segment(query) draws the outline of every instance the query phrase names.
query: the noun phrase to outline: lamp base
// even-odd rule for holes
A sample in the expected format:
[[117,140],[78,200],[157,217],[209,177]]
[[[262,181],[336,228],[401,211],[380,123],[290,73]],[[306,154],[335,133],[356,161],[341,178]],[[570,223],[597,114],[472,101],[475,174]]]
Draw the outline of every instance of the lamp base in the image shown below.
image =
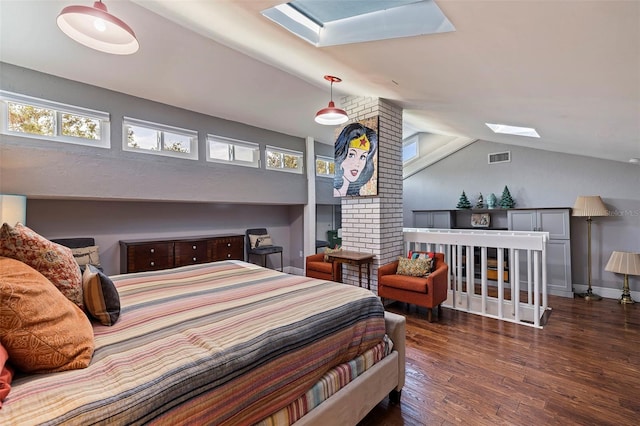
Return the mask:
[[592,292],[593,291],[589,288],[586,293],[581,293],[577,294],[579,298],[580,297],[583,298],[587,301],[597,301],[602,300],[602,296],[596,294]]
[[631,298],[630,294],[623,294],[619,300],[617,301],[621,304],[633,304],[636,302]]

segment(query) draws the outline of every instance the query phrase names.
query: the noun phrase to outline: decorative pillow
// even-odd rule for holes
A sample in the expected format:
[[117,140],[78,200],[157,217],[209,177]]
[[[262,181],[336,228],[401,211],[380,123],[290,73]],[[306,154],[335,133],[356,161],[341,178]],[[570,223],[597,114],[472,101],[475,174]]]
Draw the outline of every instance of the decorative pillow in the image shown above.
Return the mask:
[[427,277],[430,272],[431,263],[431,259],[427,258],[423,259],[408,259],[402,256],[398,258],[399,262],[396,273],[399,275],[413,276],[420,277]]
[[249,236],[252,250],[253,249],[258,248],[262,246],[269,246],[273,245],[271,238],[269,234],[259,235],[252,235],[250,234]]
[[118,319],[120,315],[120,303],[119,294],[114,284],[111,279],[93,265],[88,264],[85,269],[83,276],[83,294],[85,309],[89,312],[90,316],[94,318],[104,325],[109,326],[113,325]]
[[431,267],[430,272],[434,272],[433,271],[435,267],[435,252],[413,251],[409,251],[408,258],[412,259],[423,258],[430,258],[431,260]]
[[7,351],[14,367],[25,372],[35,372],[42,373],[84,368],[89,365],[94,349],[94,338],[93,329],[88,318],[82,310],[66,298],[40,273],[26,264],[14,259],[0,257],[0,297],[2,301],[0,305],[0,340]]
[[100,263],[99,254],[99,246],[91,246],[87,247],[77,248],[72,248],[71,251],[75,260],[83,271],[85,269],[86,265],[91,264],[96,266],[101,267]]
[[11,383],[13,376],[13,370],[7,363],[9,356],[7,351],[0,342],[0,408],[2,407],[2,403],[9,393],[11,388]]
[[78,265],[73,256],[71,249],[50,241],[20,223],[13,227],[5,223],[0,230],[0,256],[4,256],[19,260],[36,269],[52,283],[70,300],[83,309],[82,290],[82,279]]
[[330,247],[325,248],[324,253],[324,261],[329,263],[330,259],[328,255],[328,254],[339,251],[341,250],[340,246],[336,245],[337,246],[333,249],[329,248]]

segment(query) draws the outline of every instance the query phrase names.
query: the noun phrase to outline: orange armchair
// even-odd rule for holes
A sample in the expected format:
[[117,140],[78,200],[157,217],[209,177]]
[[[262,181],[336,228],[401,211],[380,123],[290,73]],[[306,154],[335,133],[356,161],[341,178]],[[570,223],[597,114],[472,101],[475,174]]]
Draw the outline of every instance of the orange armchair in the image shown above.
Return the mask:
[[324,253],[320,253],[312,255],[306,257],[305,265],[306,275],[308,277],[316,278],[324,280],[340,282],[342,281],[342,266],[337,262],[324,262]]
[[402,275],[396,274],[399,261],[396,261],[379,267],[378,272],[378,294],[382,299],[386,298],[407,303],[413,304],[427,308],[428,321],[432,322],[432,312],[434,308],[438,307],[438,318],[441,313],[441,303],[447,299],[447,284],[448,266],[444,260],[444,254],[440,253],[435,253],[435,269],[426,278]]

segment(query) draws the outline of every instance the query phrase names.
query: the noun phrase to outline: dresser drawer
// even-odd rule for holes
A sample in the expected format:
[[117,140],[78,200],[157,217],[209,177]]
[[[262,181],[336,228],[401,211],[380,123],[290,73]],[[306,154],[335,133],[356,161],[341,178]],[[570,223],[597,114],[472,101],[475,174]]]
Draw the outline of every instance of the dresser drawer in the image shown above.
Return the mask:
[[211,240],[213,261],[230,260],[228,259],[239,260],[244,260],[244,236],[231,236],[229,237],[221,237]]
[[175,260],[175,266],[181,266],[193,264],[204,263],[208,261],[207,254],[207,240],[196,240],[194,241],[183,241],[175,242],[174,248]]
[[128,245],[127,250],[127,272],[134,272],[156,270],[174,267],[173,243],[168,243],[158,242],[156,243]]

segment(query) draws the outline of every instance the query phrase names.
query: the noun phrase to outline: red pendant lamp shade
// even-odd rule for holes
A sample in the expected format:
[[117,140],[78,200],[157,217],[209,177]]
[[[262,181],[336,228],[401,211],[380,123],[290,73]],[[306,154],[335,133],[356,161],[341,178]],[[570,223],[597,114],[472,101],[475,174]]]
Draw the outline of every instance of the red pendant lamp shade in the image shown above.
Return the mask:
[[57,17],[57,25],[65,34],[77,42],[93,49],[107,53],[125,55],[134,53],[139,49],[139,44],[133,31],[127,24],[107,11],[107,7],[100,1],[95,1],[92,7],[79,5],[65,7]]
[[348,121],[348,116],[346,112],[342,109],[336,108],[334,103],[332,99],[332,89],[333,83],[337,83],[342,81],[340,78],[328,75],[323,77],[331,83],[331,99],[329,103],[327,108],[324,108],[318,111],[315,117],[315,121],[320,124],[325,125],[337,125],[342,124]]

